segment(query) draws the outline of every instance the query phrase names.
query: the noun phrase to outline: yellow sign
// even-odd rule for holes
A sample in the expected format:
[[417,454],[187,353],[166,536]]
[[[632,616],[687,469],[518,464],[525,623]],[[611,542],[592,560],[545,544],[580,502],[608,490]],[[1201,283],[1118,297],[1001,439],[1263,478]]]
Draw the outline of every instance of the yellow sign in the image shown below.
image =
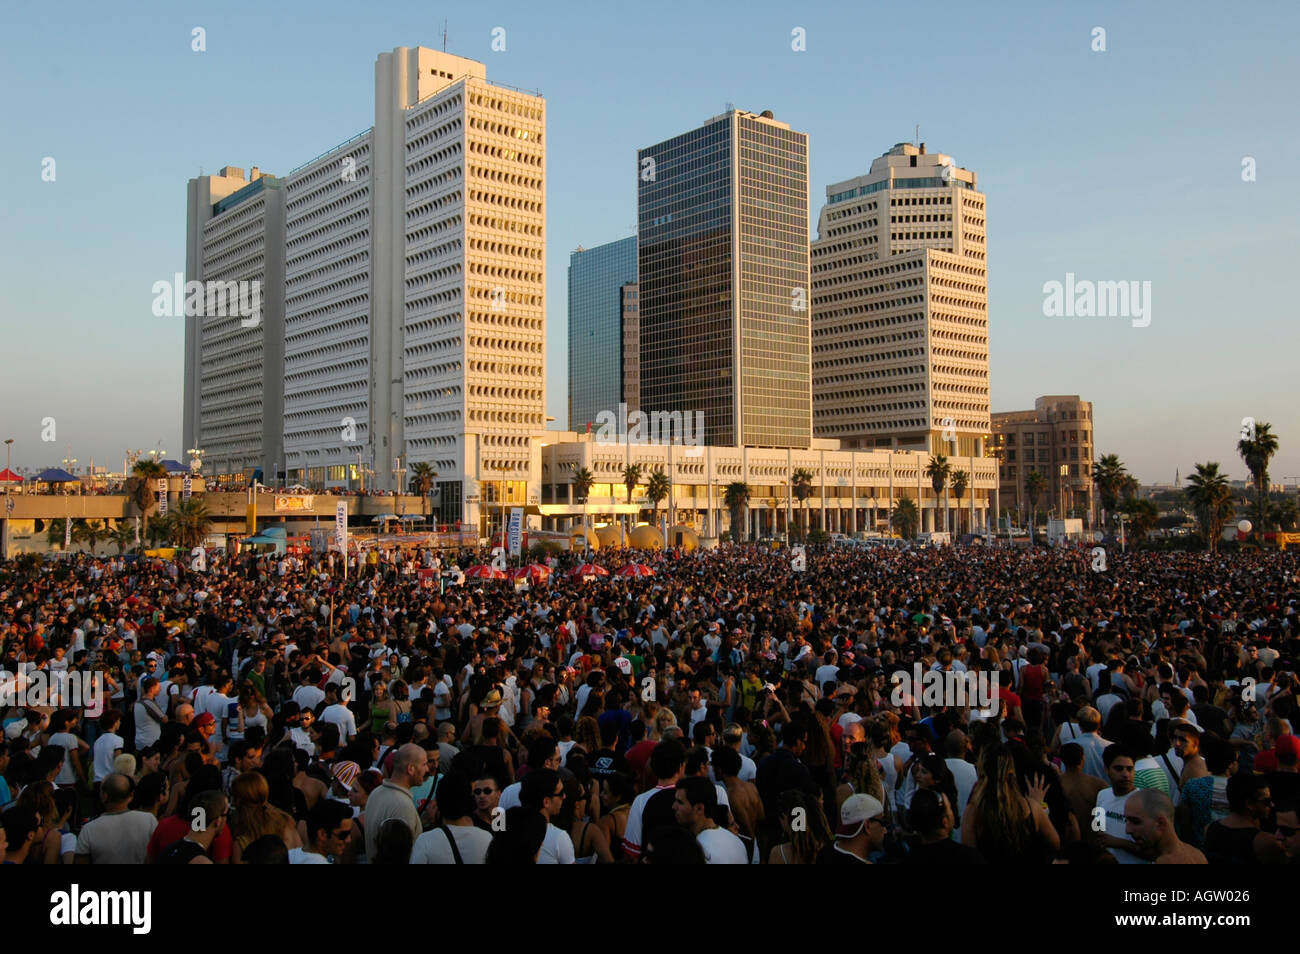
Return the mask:
[[312,511],[314,505],[314,495],[275,495],[274,509],[276,513]]
[[1285,550],[1288,544],[1293,544],[1300,545],[1300,533],[1286,533],[1280,532],[1276,534],[1276,539],[1280,549]]

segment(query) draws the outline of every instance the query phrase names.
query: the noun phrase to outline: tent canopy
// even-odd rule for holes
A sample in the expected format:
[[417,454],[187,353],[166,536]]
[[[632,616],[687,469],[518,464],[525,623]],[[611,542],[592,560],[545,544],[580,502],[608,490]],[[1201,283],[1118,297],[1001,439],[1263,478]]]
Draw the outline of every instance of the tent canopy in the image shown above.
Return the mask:
[[23,478],[9,469],[7,468],[0,470],[0,482],[22,482]]
[[163,468],[169,473],[185,473],[189,471],[189,468],[183,464],[173,459],[163,459],[160,463]]
[[57,468],[50,468],[37,475],[35,480],[40,481],[57,483],[60,482],[81,482],[78,478],[64,470]]

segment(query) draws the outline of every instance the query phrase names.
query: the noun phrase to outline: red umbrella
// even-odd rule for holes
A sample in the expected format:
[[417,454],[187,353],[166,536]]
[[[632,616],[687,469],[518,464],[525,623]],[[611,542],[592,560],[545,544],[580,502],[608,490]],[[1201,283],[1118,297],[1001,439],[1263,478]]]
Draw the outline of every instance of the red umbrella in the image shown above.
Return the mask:
[[539,584],[546,581],[550,574],[550,569],[537,563],[508,570],[507,576],[514,581],[524,580],[535,584]]
[[647,565],[635,563],[631,563],[617,570],[618,575],[624,577],[651,577],[655,576],[654,570]]
[[608,576],[609,574],[607,570],[597,565],[586,563],[573,570],[571,575],[575,577],[602,576]]
[[502,571],[494,568],[489,565],[483,564],[472,566],[465,571],[466,578],[502,580],[506,578],[506,574]]

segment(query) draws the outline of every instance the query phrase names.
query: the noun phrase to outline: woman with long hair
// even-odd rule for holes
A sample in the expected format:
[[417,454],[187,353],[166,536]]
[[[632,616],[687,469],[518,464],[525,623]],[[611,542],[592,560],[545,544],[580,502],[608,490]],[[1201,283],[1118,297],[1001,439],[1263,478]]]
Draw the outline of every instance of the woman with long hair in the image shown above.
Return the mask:
[[958,806],[957,788],[954,775],[943,757],[935,753],[928,753],[923,755],[913,764],[912,771],[917,790],[930,789],[941,793],[947,797],[949,805]]
[[881,774],[879,765],[869,742],[856,742],[851,745],[845,761],[845,780],[839,785],[836,795],[837,809],[852,794],[867,794],[876,798],[888,810],[889,806],[888,795]]
[[389,696],[388,686],[380,679],[373,684],[371,691],[371,699],[369,711],[369,720],[360,728],[374,731],[381,731],[388,722],[396,722],[394,705]]
[[579,748],[588,755],[592,755],[601,748],[599,725],[598,721],[594,716],[588,715],[580,718],[577,723],[574,734],[574,748]]
[[[818,855],[825,846],[833,841],[833,835],[818,800],[808,797],[802,790],[792,789],[782,793],[778,799],[778,816],[785,840],[772,847],[768,854],[767,864],[814,864]],[[793,822],[796,817],[803,819],[803,824],[797,825]]]
[[1020,864],[1040,864],[1048,862],[1050,853],[1060,848],[1059,836],[1051,823],[1045,803],[1046,785],[1041,775],[1035,776],[1027,795],[1020,788],[1013,751],[1008,745],[987,745],[980,754],[980,775],[962,819],[962,844],[979,849],[989,863]]
[[235,741],[244,739],[248,728],[255,727],[268,728],[273,717],[273,712],[263,696],[253,683],[247,681],[239,688],[237,708],[237,724],[229,727],[229,739]]
[[280,837],[288,848],[301,847],[299,833],[292,816],[269,803],[269,786],[266,778],[258,772],[247,772],[236,777],[230,786],[234,810],[231,826],[234,839],[231,862],[236,864],[241,863],[242,852],[252,842],[265,835],[274,835]]

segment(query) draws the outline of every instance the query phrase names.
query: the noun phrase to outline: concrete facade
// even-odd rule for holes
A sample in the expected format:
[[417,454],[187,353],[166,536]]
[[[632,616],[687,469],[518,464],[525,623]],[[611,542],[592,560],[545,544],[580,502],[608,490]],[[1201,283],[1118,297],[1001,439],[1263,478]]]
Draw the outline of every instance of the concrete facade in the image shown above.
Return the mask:
[[926,152],[924,145],[899,144],[873,162],[869,174],[827,186],[827,201],[819,216],[818,239],[812,243],[812,332],[814,424],[817,437],[843,441],[845,447],[911,448],[955,457],[982,456],[989,429],[988,331],[984,201],[975,173],[955,166],[950,156]]
[[1093,477],[1095,446],[1092,402],[1081,400],[1080,395],[1055,395],[1036,398],[1034,410],[999,412],[992,415],[992,449],[999,459],[1001,511],[1018,510],[1027,516],[1030,505],[1024,482],[1031,471],[1041,472],[1047,480],[1046,489],[1037,502],[1037,509],[1084,518],[1087,526],[1095,522],[1097,505]]

